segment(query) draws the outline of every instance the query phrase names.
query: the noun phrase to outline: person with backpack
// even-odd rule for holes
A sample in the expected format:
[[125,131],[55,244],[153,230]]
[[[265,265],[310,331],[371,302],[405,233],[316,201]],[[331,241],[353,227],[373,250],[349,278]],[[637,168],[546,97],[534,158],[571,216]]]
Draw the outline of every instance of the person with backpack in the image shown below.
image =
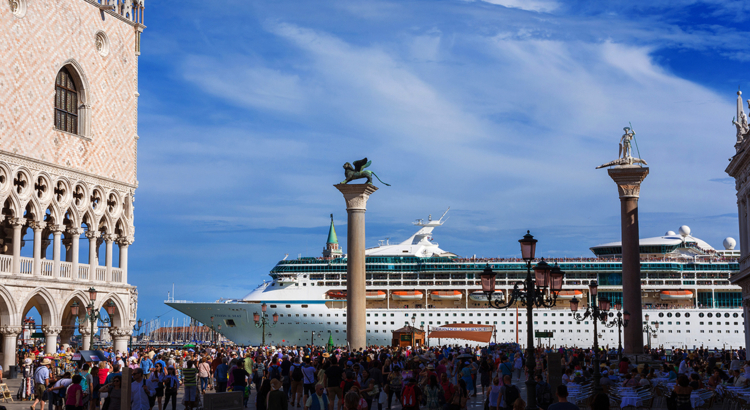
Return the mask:
[[453,392],[451,399],[447,406],[448,410],[466,410],[469,397],[466,381],[462,379],[459,379],[457,388]]
[[276,379],[280,381],[282,380],[281,371],[281,367],[278,363],[278,358],[274,356],[269,367],[268,368],[268,375],[269,379]]
[[401,370],[400,366],[394,366],[388,377],[388,386],[387,409],[391,410],[392,399],[394,395],[398,398],[401,396],[403,381]]
[[300,358],[297,357],[294,364],[291,365],[289,372],[291,382],[289,392],[289,399],[292,407],[299,407],[303,395],[304,375],[302,364]]
[[537,384],[536,387],[536,400],[537,406],[544,410],[548,409],[549,405],[551,405],[553,401],[552,394],[551,385],[543,380],[542,374],[536,374],[535,379]]
[[354,386],[358,387],[359,388],[361,387],[359,383],[355,380],[354,379],[355,374],[352,372],[346,372],[346,380],[345,380],[340,383],[340,387],[343,395],[344,395]]
[[402,410],[419,410],[419,405],[421,401],[422,393],[421,389],[419,387],[415,378],[410,378],[405,385],[402,390],[401,400],[402,406]]
[[516,386],[512,384],[512,375],[503,375],[503,385],[501,391],[501,405],[504,409],[508,410],[512,410],[514,402],[520,397],[520,391]]

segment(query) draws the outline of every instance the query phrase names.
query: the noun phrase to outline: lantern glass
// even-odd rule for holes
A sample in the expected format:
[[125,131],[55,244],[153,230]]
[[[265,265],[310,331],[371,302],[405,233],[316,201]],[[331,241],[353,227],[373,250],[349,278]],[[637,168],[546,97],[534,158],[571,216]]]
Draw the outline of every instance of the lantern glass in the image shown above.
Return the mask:
[[267,306],[264,302],[261,306],[262,312],[265,313],[266,313],[267,309]]
[[648,324],[649,319],[649,315],[647,314],[646,313],[645,318],[645,319]]
[[139,319],[137,323],[137,324],[139,328],[141,327],[143,323],[142,319]]
[[260,315],[256,312],[254,312],[253,315],[254,322],[257,323],[260,321]]
[[623,313],[623,317],[625,321],[629,321],[630,319],[630,313],[626,311]]
[[598,302],[599,306],[599,310],[606,312],[609,311],[610,307],[610,301],[606,298],[600,298]]
[[274,313],[272,317],[273,317],[273,319],[274,323],[278,322],[279,315],[276,313]]
[[543,260],[534,267],[536,286],[540,287],[544,287],[548,286],[548,282],[550,274],[552,267]]
[[598,289],[598,285],[596,281],[592,281],[589,285],[589,289],[591,298],[595,298],[597,295]]
[[97,292],[95,288],[92,287],[88,290],[90,299],[93,302],[95,302],[97,297]]
[[563,280],[565,272],[561,270],[557,264],[555,264],[550,273],[550,286],[552,290],[557,291],[562,289]]
[[221,330],[221,326],[219,323],[218,328],[219,332]]
[[537,241],[530,233],[528,230],[527,233],[519,242],[521,245],[522,258],[527,261],[534,259],[535,255],[535,250]]
[[578,299],[574,297],[570,302],[570,307],[571,311],[575,313],[578,309],[579,304],[579,300]]
[[482,290],[486,293],[491,294],[495,289],[495,281],[496,275],[491,268],[487,265],[481,274]]
[[71,308],[70,310],[72,315],[74,316],[78,316],[79,309],[79,305],[77,301],[75,301],[71,304]]
[[615,303],[614,308],[614,309],[619,311],[620,309],[621,311],[622,304],[621,306],[621,301],[620,303],[619,301]]
[[107,312],[110,316],[114,314],[115,312],[116,307],[113,301],[110,300],[107,304],[106,309]]

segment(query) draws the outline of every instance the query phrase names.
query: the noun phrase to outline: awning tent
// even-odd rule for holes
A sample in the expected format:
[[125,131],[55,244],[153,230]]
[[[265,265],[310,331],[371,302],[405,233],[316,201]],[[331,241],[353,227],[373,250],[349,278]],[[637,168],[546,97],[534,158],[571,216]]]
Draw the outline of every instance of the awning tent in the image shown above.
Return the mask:
[[485,343],[489,343],[493,337],[494,326],[490,325],[472,324],[457,323],[455,324],[448,324],[437,327],[433,327],[429,333],[427,338],[444,338],[468,340]]

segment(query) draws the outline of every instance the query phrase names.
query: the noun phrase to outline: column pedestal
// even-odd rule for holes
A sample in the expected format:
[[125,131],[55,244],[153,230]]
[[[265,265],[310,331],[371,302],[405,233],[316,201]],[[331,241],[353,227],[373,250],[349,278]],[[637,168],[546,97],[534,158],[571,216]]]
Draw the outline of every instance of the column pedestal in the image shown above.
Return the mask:
[[641,292],[639,237],[638,204],[641,183],[649,173],[648,167],[631,166],[620,166],[608,169],[609,176],[617,183],[621,204],[622,269],[623,309],[629,312],[631,316],[628,326],[623,329],[623,349],[625,355],[642,354],[644,345]]
[[365,255],[365,218],[366,204],[371,194],[375,192],[378,188],[370,184],[339,184],[334,186],[343,194],[346,201],[348,218],[347,232],[347,341],[352,351],[366,348],[367,344],[366,331],[366,288]]
[[4,372],[8,372],[11,365],[16,365],[17,338],[22,330],[20,326],[7,326],[7,325],[0,328],[0,334],[2,334],[3,340],[3,359],[2,364]]

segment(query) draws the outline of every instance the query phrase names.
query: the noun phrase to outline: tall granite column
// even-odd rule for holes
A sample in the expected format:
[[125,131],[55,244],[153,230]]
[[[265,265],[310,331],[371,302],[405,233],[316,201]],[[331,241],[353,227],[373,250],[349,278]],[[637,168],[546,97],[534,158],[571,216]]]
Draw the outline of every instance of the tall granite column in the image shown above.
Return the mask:
[[365,252],[365,218],[366,204],[370,195],[379,189],[370,184],[338,184],[334,186],[343,194],[346,201],[348,218],[347,231],[347,341],[352,349],[357,350],[361,348],[366,348],[366,285]]
[[621,204],[622,269],[623,309],[629,312],[631,318],[627,327],[623,328],[623,347],[625,355],[642,354],[644,345],[641,294],[638,207],[638,202],[641,183],[648,174],[649,168],[630,165],[608,168],[608,175],[617,183]]

